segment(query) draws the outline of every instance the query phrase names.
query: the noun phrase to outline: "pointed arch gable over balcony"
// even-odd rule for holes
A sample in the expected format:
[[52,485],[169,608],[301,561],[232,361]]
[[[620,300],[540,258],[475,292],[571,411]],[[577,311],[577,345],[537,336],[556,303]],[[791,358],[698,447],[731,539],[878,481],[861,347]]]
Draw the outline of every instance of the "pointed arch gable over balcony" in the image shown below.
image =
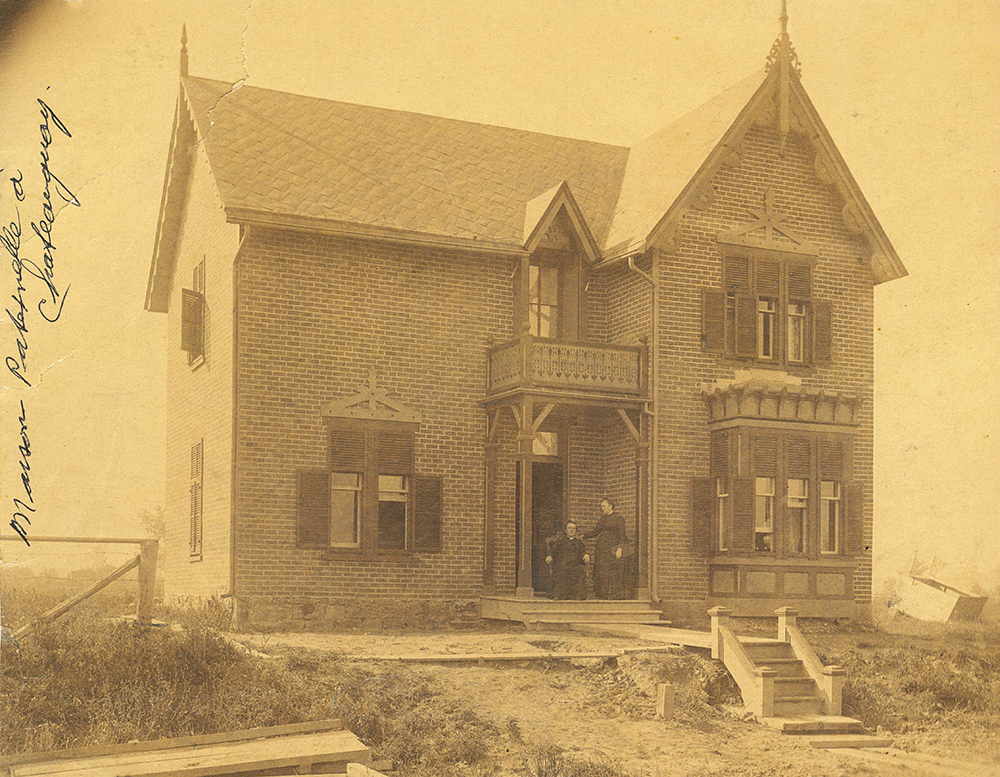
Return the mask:
[[530,253],[536,249],[560,212],[564,211],[588,260],[592,263],[600,257],[600,250],[583,213],[572,193],[568,182],[563,180],[556,186],[532,199],[526,204],[523,247]]

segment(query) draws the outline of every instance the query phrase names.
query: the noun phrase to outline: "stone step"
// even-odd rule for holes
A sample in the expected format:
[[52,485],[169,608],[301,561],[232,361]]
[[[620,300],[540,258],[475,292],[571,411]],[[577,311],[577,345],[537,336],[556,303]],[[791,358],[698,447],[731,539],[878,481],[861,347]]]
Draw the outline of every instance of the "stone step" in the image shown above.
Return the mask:
[[813,748],[854,748],[877,747],[888,747],[892,745],[892,740],[884,737],[859,734],[836,734],[809,735],[804,736],[801,738]]

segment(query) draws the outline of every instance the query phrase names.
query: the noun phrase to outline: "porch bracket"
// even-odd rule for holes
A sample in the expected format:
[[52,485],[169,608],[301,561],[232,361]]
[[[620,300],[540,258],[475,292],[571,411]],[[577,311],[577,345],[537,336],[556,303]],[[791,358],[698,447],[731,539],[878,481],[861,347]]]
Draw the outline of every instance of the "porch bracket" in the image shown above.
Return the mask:
[[532,434],[536,433],[542,424],[555,407],[555,403],[548,403],[539,413],[532,425]]
[[641,442],[641,437],[639,432],[628,416],[626,411],[622,408],[618,408],[617,412],[623,423],[631,434],[637,444]]

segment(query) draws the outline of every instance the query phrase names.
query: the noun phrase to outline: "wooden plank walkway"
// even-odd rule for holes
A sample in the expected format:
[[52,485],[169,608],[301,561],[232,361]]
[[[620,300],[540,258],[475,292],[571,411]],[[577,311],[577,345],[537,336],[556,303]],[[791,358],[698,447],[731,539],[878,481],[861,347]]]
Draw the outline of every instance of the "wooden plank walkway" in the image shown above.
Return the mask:
[[[665,626],[604,623],[583,623],[571,625],[574,631],[632,637],[649,641],[656,641],[696,648],[711,649],[711,633]],[[739,640],[745,644],[766,644],[775,642],[775,638],[741,636]]]
[[169,747],[161,744],[170,740],[159,740],[154,749],[135,749],[143,743],[122,747],[127,751],[66,758],[65,753],[37,754],[42,759],[27,763],[6,764],[10,777],[78,776],[87,777],[204,777],[267,769],[286,768],[290,770],[310,767],[314,764],[342,764],[345,769],[347,762],[369,763],[370,751],[354,734],[346,730],[332,730],[282,736],[266,735],[262,738]]

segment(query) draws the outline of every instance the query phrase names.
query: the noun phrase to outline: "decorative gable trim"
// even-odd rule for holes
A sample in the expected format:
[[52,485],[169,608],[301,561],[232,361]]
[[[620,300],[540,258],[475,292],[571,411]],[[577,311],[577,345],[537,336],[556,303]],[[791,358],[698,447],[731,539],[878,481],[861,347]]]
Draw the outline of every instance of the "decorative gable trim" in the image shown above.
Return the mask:
[[167,312],[170,284],[176,257],[177,241],[185,191],[193,160],[187,150],[197,142],[197,134],[192,113],[182,86],[178,95],[163,186],[154,247],[147,287],[145,309],[154,312]]
[[377,376],[373,367],[368,374],[367,385],[359,387],[355,395],[325,404],[321,410],[321,415],[326,418],[341,418],[392,421],[419,424],[422,420],[421,413],[388,396],[387,388],[377,386]]
[[[811,256],[818,256],[819,248],[806,239],[800,236],[786,223],[788,216],[780,213],[775,209],[773,189],[768,188],[765,193],[765,204],[763,209],[754,209],[750,212],[756,217],[754,221],[749,222],[733,230],[721,232],[717,235],[718,243],[723,244],[760,248],[771,251],[780,251]],[[778,234],[784,236],[785,240],[776,239]],[[752,234],[758,232],[763,234]]]
[[[786,85],[789,97],[786,120],[790,131],[804,136],[816,151],[815,169],[819,180],[834,187],[844,203],[843,212],[845,227],[865,240],[869,249],[867,262],[876,284],[906,276],[907,272],[801,84],[794,70]],[[674,201],[669,203],[665,213],[644,239],[608,249],[605,262],[618,258],[630,251],[644,251],[653,247],[669,252],[676,251],[679,224],[685,213],[703,202],[714,175],[723,164],[739,164],[741,139],[753,123],[778,127],[782,112],[779,104],[780,68],[771,68],[761,85]],[[728,234],[731,242],[747,239],[738,229]],[[755,225],[747,225],[748,231],[767,224],[760,217]],[[783,249],[797,252],[792,243],[783,244]],[[783,229],[779,229],[787,237],[792,237]]]
[[530,253],[536,249],[548,231],[560,210],[564,210],[589,262],[594,263],[600,256],[600,250],[583,214],[573,195],[567,182],[564,179],[561,183],[529,201],[526,205],[523,248]]

